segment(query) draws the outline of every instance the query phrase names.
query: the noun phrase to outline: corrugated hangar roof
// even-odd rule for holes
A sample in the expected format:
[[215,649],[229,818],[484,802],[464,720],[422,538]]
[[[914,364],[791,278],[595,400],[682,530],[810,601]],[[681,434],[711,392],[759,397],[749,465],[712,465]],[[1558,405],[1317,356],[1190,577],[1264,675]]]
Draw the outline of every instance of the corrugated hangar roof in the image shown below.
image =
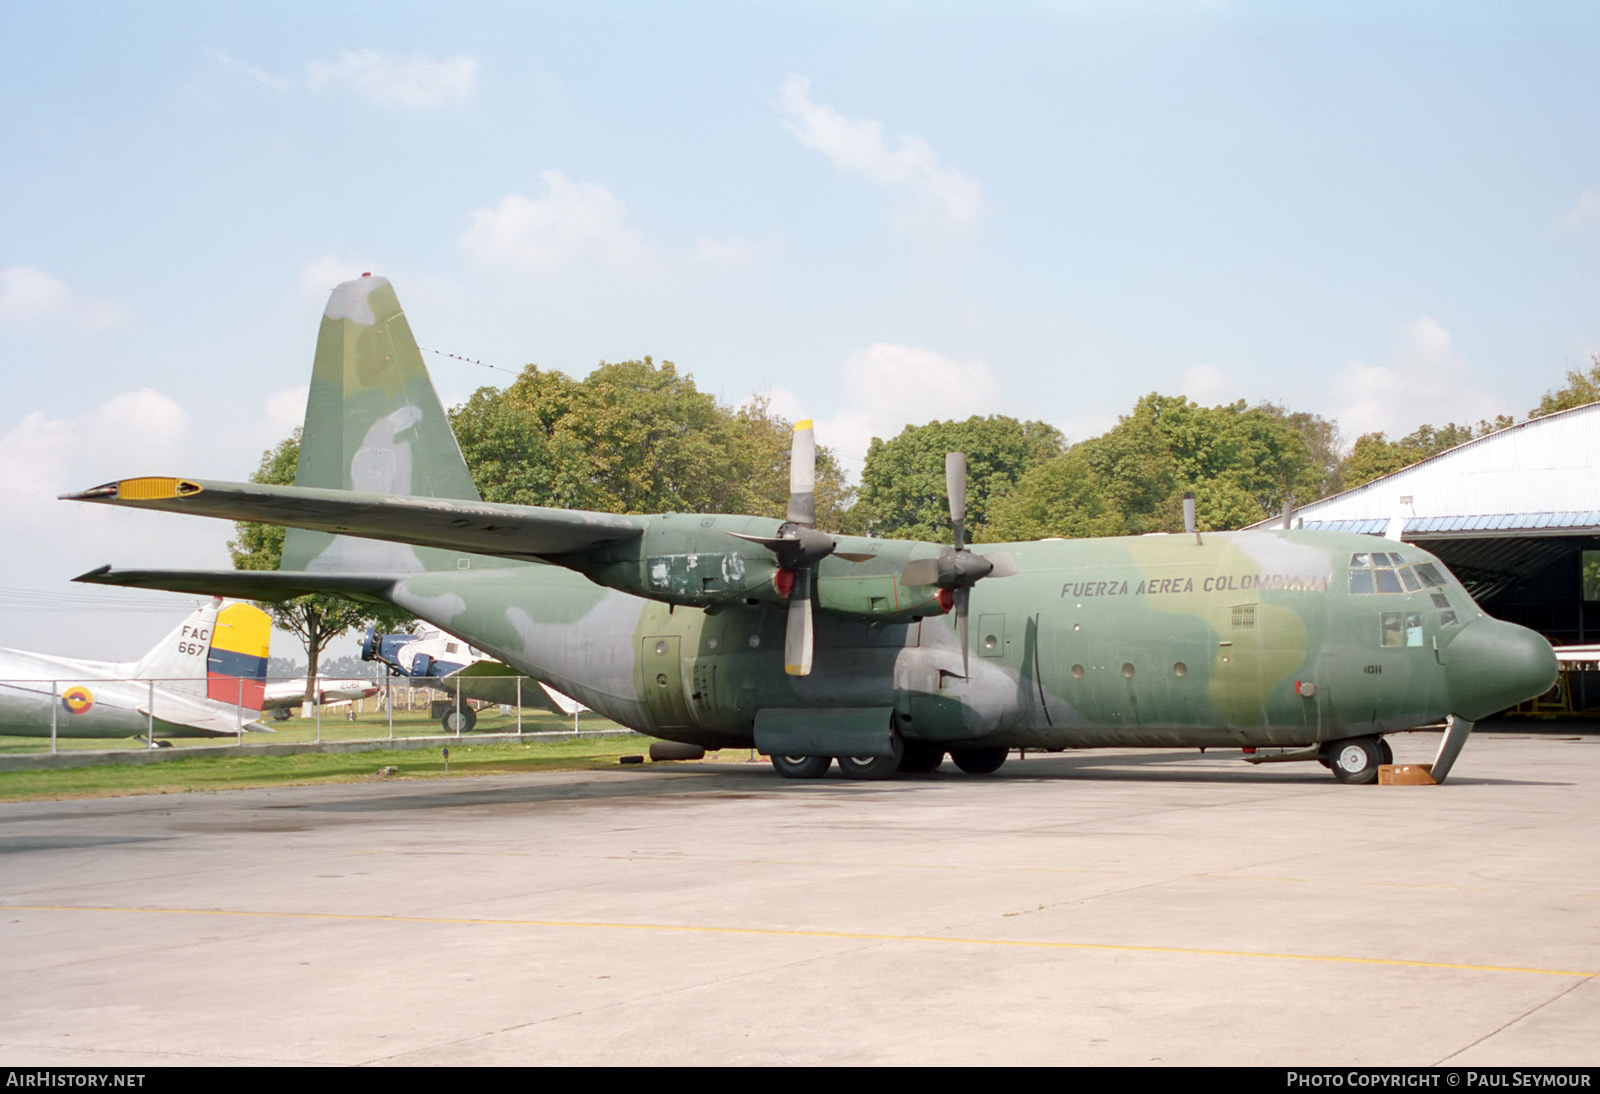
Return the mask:
[[1308,528],[1315,522],[1389,520],[1397,516],[1428,521],[1458,522],[1493,519],[1499,529],[1551,527],[1600,527],[1595,507],[1600,500],[1600,403],[1594,403],[1502,429],[1348,491],[1317,500],[1295,511]]
[[1596,546],[1600,531],[1600,403],[1594,403],[1502,429],[1348,491],[1312,502],[1293,513],[1295,527],[1384,535],[1397,525],[1402,540],[1418,543],[1441,557],[1482,601],[1568,552]]

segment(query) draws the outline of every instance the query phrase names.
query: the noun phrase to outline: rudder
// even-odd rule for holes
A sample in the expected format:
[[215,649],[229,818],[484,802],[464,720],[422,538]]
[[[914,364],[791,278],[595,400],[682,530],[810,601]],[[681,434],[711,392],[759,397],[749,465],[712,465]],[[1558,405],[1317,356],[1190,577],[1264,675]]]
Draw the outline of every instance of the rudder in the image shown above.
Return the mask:
[[258,714],[262,708],[267,674],[272,623],[268,614],[248,604],[236,603],[225,608],[217,615],[207,656],[207,697],[213,700],[242,707]]

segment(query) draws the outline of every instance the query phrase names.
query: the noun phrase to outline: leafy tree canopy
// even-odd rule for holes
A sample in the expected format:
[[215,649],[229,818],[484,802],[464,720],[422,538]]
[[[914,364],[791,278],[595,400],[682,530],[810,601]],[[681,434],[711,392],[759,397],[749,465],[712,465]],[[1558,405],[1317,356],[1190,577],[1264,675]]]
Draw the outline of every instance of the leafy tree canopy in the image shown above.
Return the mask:
[[863,467],[861,496],[851,523],[866,534],[947,542],[953,541],[945,483],[945,453],[952,451],[965,451],[968,466],[967,527],[972,530],[985,524],[992,500],[1008,492],[1030,469],[1062,452],[1064,441],[1057,429],[1041,421],[1024,422],[1004,416],[972,417],[964,421],[936,421],[920,426],[908,426],[892,440],[873,438]]
[[[582,381],[529,365],[508,389],[482,388],[449,415],[462,451],[485,500],[621,513],[712,512],[783,516],[788,497],[788,456],[794,424],[773,413],[767,400],[758,398],[735,410],[720,404],[671,363],[646,359],[601,365]],[[818,525],[839,528],[852,495],[830,450],[819,445],[817,461]]]
[[1207,408],[1180,397],[1151,393],[1105,435],[1078,443],[1068,453],[1030,470],[1007,498],[997,501],[983,537],[992,540],[1016,540],[1051,535],[1069,537],[1182,530],[1182,493],[1192,488],[1197,494],[1197,519],[1202,530],[1236,528],[1272,516],[1289,496],[1304,500],[1319,496],[1330,479],[1337,448],[1336,426],[1312,414],[1292,414],[1278,406],[1249,407],[1243,402]]
[[1537,406],[1528,413],[1530,420],[1568,409],[1600,401],[1600,354],[1591,354],[1591,368],[1586,371],[1568,370],[1566,386],[1548,391]]

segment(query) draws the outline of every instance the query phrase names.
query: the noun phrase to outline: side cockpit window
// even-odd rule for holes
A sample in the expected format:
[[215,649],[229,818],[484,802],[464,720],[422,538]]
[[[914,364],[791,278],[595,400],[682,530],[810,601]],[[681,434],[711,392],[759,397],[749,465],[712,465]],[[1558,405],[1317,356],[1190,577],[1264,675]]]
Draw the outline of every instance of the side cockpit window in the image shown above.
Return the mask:
[[1380,617],[1381,645],[1389,647],[1419,647],[1423,645],[1423,628],[1421,613],[1384,612]]

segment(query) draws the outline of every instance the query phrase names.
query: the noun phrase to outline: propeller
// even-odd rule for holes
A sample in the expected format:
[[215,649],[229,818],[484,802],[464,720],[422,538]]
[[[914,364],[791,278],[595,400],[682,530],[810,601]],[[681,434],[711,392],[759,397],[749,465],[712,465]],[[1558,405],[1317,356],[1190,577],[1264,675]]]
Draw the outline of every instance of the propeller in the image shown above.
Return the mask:
[[[788,602],[785,641],[785,670],[789,675],[808,676],[813,666],[814,630],[812,601],[818,564],[837,550],[836,539],[815,529],[815,438],[811,420],[796,423],[792,443],[790,469],[790,494],[785,521],[773,536],[766,537],[732,532],[735,537],[762,545],[772,552],[779,566],[774,583]],[[874,555],[839,552],[839,557],[855,562],[868,561]]]
[[967,467],[964,452],[946,453],[945,470],[948,502],[954,535],[954,546],[942,549],[938,557],[913,560],[902,571],[901,580],[904,585],[934,586],[950,593],[960,638],[964,678],[969,674],[968,621],[971,586],[985,577],[1006,577],[1018,573],[1015,561],[1006,554],[978,555],[966,547],[964,522],[966,505]]

